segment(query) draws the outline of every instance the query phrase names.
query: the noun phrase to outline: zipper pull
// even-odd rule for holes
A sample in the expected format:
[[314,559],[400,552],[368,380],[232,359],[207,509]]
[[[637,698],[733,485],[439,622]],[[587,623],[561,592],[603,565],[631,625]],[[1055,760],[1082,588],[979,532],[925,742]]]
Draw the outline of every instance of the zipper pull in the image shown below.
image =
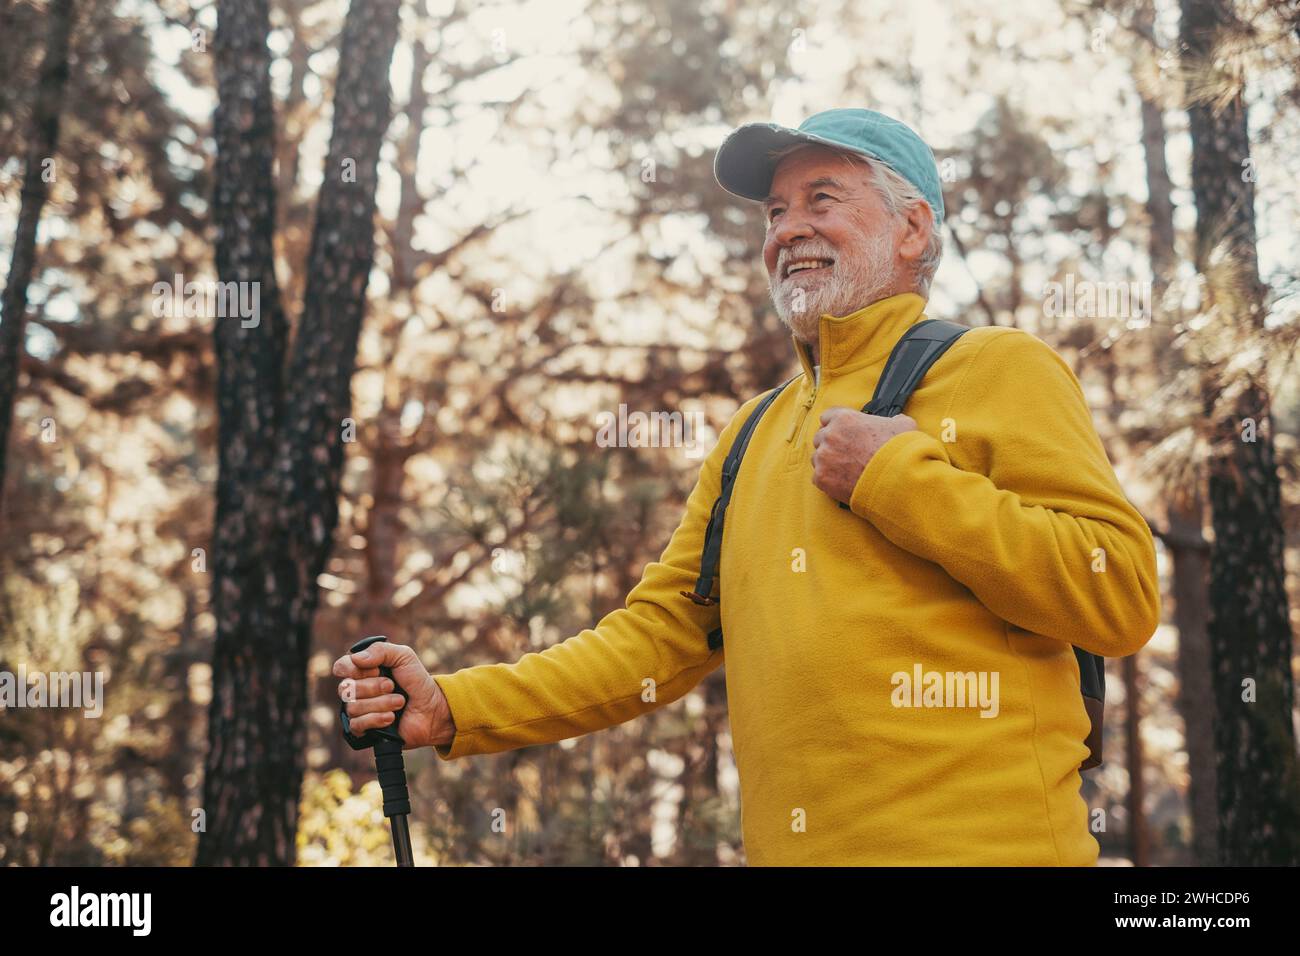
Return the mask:
[[786,439],[787,443],[792,442],[796,434],[808,412],[814,404],[818,386],[814,386],[808,398],[802,405],[801,410],[795,417],[788,435]]

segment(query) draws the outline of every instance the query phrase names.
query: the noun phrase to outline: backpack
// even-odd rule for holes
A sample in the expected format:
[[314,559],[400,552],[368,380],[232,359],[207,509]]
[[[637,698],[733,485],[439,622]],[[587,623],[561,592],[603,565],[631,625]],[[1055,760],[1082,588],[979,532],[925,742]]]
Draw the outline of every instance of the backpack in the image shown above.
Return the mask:
[[[889,417],[901,413],[911,395],[931,366],[968,328],[945,320],[927,319],[911,326],[894,346],[882,371],[871,401],[861,409],[864,413]],[[714,581],[718,576],[726,511],[746,449],[762,416],[795,376],[770,392],[756,405],[736,435],[722,468],[721,491],[711,510],[701,557],[701,570],[694,592],[679,592],[700,606],[716,605],[720,600],[711,596]],[[1089,770],[1101,765],[1105,685],[1104,659],[1073,646],[1080,674],[1081,695],[1091,726],[1085,742],[1091,752],[1079,769]],[[708,633],[707,642],[712,651],[724,643],[721,626]],[[847,510],[848,506],[841,502],[839,506]]]

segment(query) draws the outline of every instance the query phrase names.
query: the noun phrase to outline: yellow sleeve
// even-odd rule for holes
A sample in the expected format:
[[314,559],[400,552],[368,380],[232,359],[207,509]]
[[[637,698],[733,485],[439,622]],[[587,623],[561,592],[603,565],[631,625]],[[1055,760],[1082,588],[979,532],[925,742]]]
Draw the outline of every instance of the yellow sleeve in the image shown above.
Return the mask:
[[1016,626],[1107,657],[1127,656],[1142,648],[1159,624],[1161,606],[1153,540],[1149,527],[1124,496],[1095,429],[1081,387],[1069,366],[1046,344],[1022,330],[994,332],[970,360],[952,396],[940,427],[956,430],[938,438],[917,430],[890,438],[873,457],[855,485],[851,507],[897,546],[941,566],[999,617]]
[[527,653],[515,663],[483,665],[434,676],[447,698],[457,730],[452,743],[433,748],[445,760],[553,742],[613,726],[676,701],[723,662],[723,650],[709,651],[707,635],[721,624],[718,606],[700,607],[679,593],[694,590],[707,523],[720,489],[721,465],[740,425],[756,399],[739,409],[704,462],[682,519],[659,560],[647,565],[640,581],[629,594],[624,607],[607,614],[597,625],[540,652]]

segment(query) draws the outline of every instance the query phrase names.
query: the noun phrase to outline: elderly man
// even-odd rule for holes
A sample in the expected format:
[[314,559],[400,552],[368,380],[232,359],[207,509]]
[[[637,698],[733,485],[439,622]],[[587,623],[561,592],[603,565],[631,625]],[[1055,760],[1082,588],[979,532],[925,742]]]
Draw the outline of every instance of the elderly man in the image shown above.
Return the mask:
[[[672,541],[618,609],[575,637],[519,660],[430,677],[409,648],[384,643],[336,662],[355,732],[386,725],[403,702],[376,668],[386,664],[411,696],[399,728],[409,747],[432,745],[443,760],[558,741],[626,721],[678,699],[724,662],[748,860],[754,865],[1092,865],[1099,851],[1079,789],[1088,726],[1073,645],[1102,656],[1131,655],[1147,642],[1159,622],[1160,604],[1151,532],[1119,488],[1075,378],[1064,361],[1032,334],[1005,327],[973,328],[941,355],[912,396],[907,415],[880,417],[861,413],[898,338],[920,320],[941,249],[942,194],[932,152],[909,127],[870,110],[839,109],[816,114],[796,129],[753,123],[735,130],[718,149],[714,172],[725,190],[762,205],[766,221],[764,257],[776,310],[790,328],[802,375],[776,396],[752,436],[726,520],[719,602],[690,600],[726,453],[759,398],[741,407],[706,460]],[[974,677],[980,692],[952,700],[950,676]],[[721,647],[706,639],[721,626],[727,637]]]

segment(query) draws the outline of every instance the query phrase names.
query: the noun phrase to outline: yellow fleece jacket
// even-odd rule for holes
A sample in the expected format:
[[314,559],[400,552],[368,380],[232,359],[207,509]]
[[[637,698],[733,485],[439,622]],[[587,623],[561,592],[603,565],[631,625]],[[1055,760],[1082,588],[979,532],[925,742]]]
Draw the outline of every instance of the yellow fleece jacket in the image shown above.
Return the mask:
[[[1119,488],[1074,374],[1051,348],[1025,331],[990,326],[966,332],[933,366],[905,409],[919,428],[888,439],[863,470],[847,511],[812,485],[812,438],[827,407],[866,405],[891,349],[908,326],[925,318],[923,298],[909,292],[878,301],[850,315],[820,319],[820,382],[805,349],[795,344],[804,373],[769,407],[747,451],[726,518],[717,606],[699,607],[681,594],[694,588],[709,512],[719,493],[722,461],[757,397],[740,408],[705,461],[678,529],[620,608],[576,636],[510,664],[483,665],[436,676],[458,727],[452,743],[435,749],[444,760],[548,743],[609,727],[676,701],[725,660],[729,715],[740,782],[743,840],[751,865],[1094,865],[1099,851],[1079,792],[1088,726],[1072,644],[1108,658],[1133,654],[1147,642],[1159,622],[1160,606],[1152,533]],[[726,645],[711,653],[705,635],[722,623]]]

